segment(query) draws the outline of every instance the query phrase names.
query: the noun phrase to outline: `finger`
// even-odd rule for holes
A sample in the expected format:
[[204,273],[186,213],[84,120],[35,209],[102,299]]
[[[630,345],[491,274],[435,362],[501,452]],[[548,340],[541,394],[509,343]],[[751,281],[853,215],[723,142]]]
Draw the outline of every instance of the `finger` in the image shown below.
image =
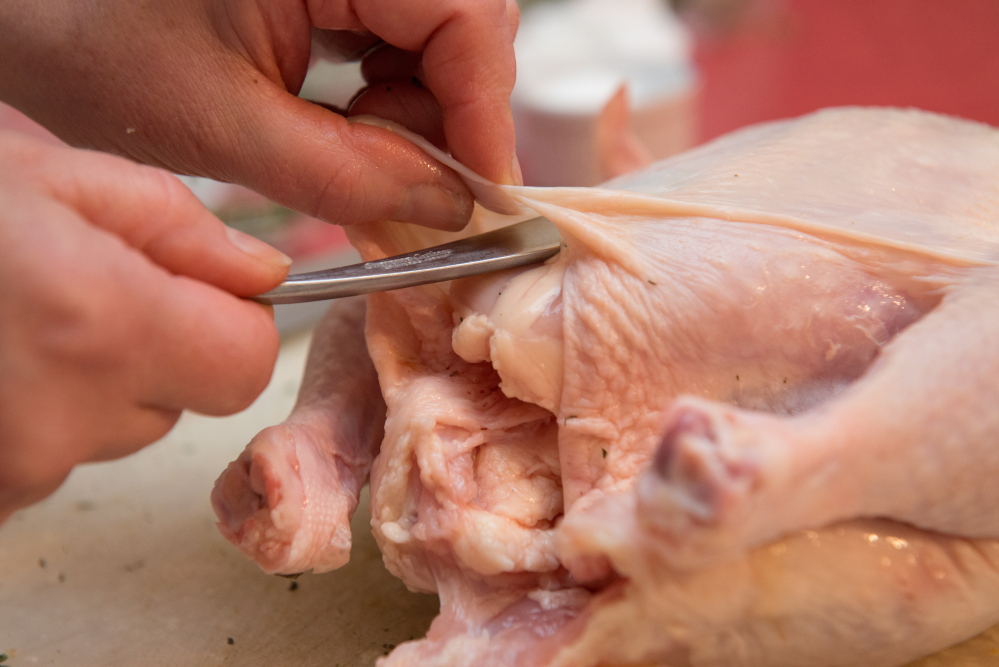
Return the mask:
[[52,196],[83,216],[92,224],[113,234],[169,271],[203,281],[240,296],[259,294],[277,285],[287,273],[291,260],[275,249],[247,235],[227,227],[207,210],[186,186],[175,177],[161,170],[136,164],[113,156],[52,146],[38,146],[28,148],[27,169],[36,173],[38,181],[48,188]]
[[[167,63],[142,53],[134,56],[142,63],[143,81],[151,82],[165,105],[156,114],[148,110],[149,95],[123,95],[117,85],[115,103],[108,106],[108,130],[95,137],[71,124],[60,128],[64,137],[83,144],[99,145],[180,173],[190,173],[244,185],[279,203],[330,222],[349,224],[387,219],[452,230],[463,228],[472,213],[472,196],[455,173],[402,139],[382,129],[350,124],[343,118],[290,94],[306,69],[295,54],[309,51],[310,33],[306,12],[292,10],[280,3],[250,3],[268,12],[263,25],[290,26],[277,45],[292,55],[273,54],[274,40],[259,37],[258,11],[233,12],[251,17],[210,37],[226,47],[183,48]],[[92,105],[96,90],[107,96],[107,80],[81,83],[73,79],[69,97]],[[317,27],[364,30],[348,10],[342,23]],[[252,283],[232,292],[243,294],[263,291],[259,280]],[[132,73],[138,69],[136,62],[118,63]],[[164,46],[163,36],[156,32],[151,39]],[[227,3],[208,3],[220,12]]]
[[[428,86],[442,107],[445,133],[454,156],[485,177],[508,183],[515,182],[514,153],[515,136],[509,101],[515,75],[513,41],[518,11],[505,0],[444,0],[430,5],[395,2],[391,0],[357,0],[351,7],[362,24],[390,44],[404,50],[423,52],[423,63]],[[311,17],[319,27],[333,27],[349,18],[342,4],[330,2],[315,10]]]
[[[91,226],[65,205],[28,192],[10,209],[2,231],[8,243],[28,252],[7,252],[0,268],[0,285],[18,286],[0,301],[0,342],[0,367],[4,367],[0,389],[0,482],[0,503],[27,502],[50,492],[77,462],[123,456],[163,436],[185,407],[215,414],[232,412],[246,406],[267,383],[279,343],[268,311],[189,277],[174,276],[104,230]],[[4,501],[7,490],[21,498]],[[47,265],[39,268],[38,257],[44,257]]]
[[[20,378],[18,385],[6,384],[0,388],[3,404],[0,414],[0,440],[5,444],[0,453],[0,509],[26,506],[52,493],[68,475],[73,466],[81,462],[106,460],[130,454],[165,435],[179,418],[180,413],[142,408],[123,398],[119,388],[94,375],[59,375],[59,369],[40,369],[45,377]],[[54,376],[60,378],[56,386],[51,381]]]
[[[127,456],[166,436],[180,418],[182,411],[178,409],[166,409],[153,407],[133,406],[127,412],[123,411],[120,419],[108,419],[105,414],[103,424],[94,424],[95,432],[98,427],[106,432],[83,462],[99,462],[113,460]],[[91,410],[90,415],[100,414],[97,410]]]
[[139,381],[138,394],[144,397],[143,405],[164,410],[192,410],[199,413],[218,416],[232,414],[248,407],[267,385],[277,356],[280,340],[269,309],[253,302],[237,299],[205,284],[178,276],[165,276],[151,292],[131,301],[136,311],[133,325],[145,338],[142,354],[135,361]]
[[[6,445],[0,458],[0,523],[5,518],[5,514],[38,501],[53,493],[66,478],[74,465],[84,462],[103,461],[126,456],[159,439],[169,431],[181,413],[124,406],[115,411],[109,411],[107,404],[89,405],[85,397],[93,395],[93,391],[78,395],[75,405],[58,404],[29,406],[53,417],[47,420],[30,423],[30,433],[13,433],[10,428],[3,429],[3,441]],[[36,394],[42,401],[52,395]],[[5,424],[17,423],[17,420],[3,419]]]
[[441,109],[431,93],[416,81],[408,79],[390,81],[370,86],[355,98],[348,111],[350,116],[368,114],[394,121],[424,137],[439,148],[446,149],[446,141],[441,123]]
[[[51,414],[61,414],[81,402],[89,407],[75,420],[87,424],[86,413],[96,418],[139,407],[171,412],[189,409],[208,414],[229,414],[247,407],[268,382],[278,350],[279,340],[270,309],[189,277],[171,273],[144,255],[129,248],[116,236],[86,224],[70,208],[53,203],[37,210],[43,215],[20,239],[21,243],[44,247],[49,262],[59,271],[33,271],[28,258],[13,258],[15,266],[4,266],[4,271],[19,271],[26,279],[17,303],[6,303],[0,313],[19,318],[23,326],[16,330],[15,349],[30,350],[37,367],[21,368],[18,378],[57,378],[53,389],[38,385],[31,395],[68,396],[61,408],[54,406]],[[111,447],[126,446],[160,434],[147,429],[137,434],[107,419],[113,430],[126,434],[119,444],[95,423],[96,435],[77,434],[87,442],[108,442]],[[24,332],[38,332],[26,339]]]
[[240,166],[243,183],[279,202],[330,222],[344,225],[385,220],[413,223],[439,229],[458,230],[468,222],[473,204],[471,193],[455,173],[427,155],[407,140],[382,129],[347,122],[345,118],[298,98],[264,89],[267,83],[249,90],[249,98],[239,105],[240,123],[248,140],[226,148],[228,160]]
[[129,455],[165,436],[176,423],[182,412],[178,409],[169,410],[138,405],[125,387],[114,387],[115,378],[96,373],[91,376],[61,377],[61,388],[46,395],[39,391],[34,393],[31,409],[34,413],[51,415],[50,419],[29,425],[29,431],[23,434],[20,442],[34,442],[35,446],[27,450],[25,460],[20,462],[20,478],[38,486],[45,486],[49,481],[61,480],[65,472],[78,463],[112,460]]
[[43,481],[36,481],[25,479],[17,467],[7,465],[7,460],[2,460],[3,465],[0,471],[0,524],[6,521],[13,512],[39,501],[50,495],[58,488],[68,475],[70,471],[66,471],[60,476],[51,475]]

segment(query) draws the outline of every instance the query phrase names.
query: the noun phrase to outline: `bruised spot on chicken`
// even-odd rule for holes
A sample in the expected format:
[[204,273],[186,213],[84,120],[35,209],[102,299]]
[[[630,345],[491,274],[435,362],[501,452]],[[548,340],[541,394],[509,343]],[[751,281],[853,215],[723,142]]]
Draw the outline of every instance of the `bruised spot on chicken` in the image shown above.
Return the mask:
[[683,474],[684,470],[678,470],[678,452],[684,439],[696,438],[699,442],[710,443],[715,437],[715,433],[708,419],[702,414],[691,411],[684,411],[669,428],[662,438],[653,458],[652,468],[664,479],[672,479]]

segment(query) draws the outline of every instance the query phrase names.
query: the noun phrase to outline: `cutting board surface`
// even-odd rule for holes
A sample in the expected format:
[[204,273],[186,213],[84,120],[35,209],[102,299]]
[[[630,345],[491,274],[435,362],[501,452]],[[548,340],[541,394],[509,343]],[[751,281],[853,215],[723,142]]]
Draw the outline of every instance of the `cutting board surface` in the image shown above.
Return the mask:
[[[385,570],[369,529],[366,492],[353,522],[354,548],[350,564],[339,571],[318,576],[304,575],[295,581],[263,574],[217,533],[208,499],[213,481],[259,429],[281,421],[289,413],[300,381],[308,340],[305,335],[285,342],[271,386],[246,413],[221,420],[187,414],[173,432],[152,447],[120,461],[80,467],[53,497],[16,515],[0,528],[0,652],[10,656],[3,666],[47,665],[153,667],[236,665],[243,667],[367,667],[401,641],[423,636],[438,608],[437,597],[411,593]],[[999,664],[999,631],[994,629],[966,643],[917,663],[912,667],[983,667]]]
[[290,410],[300,379],[308,339],[302,337],[286,342],[271,386],[249,411],[225,420],[186,415],[174,431],[157,444],[121,461],[80,467],[53,497],[16,515],[0,528],[0,652],[9,655],[6,665],[143,666],[211,665],[325,667],[370,665],[397,643],[423,635],[438,608],[436,596],[413,594],[385,570],[368,526],[366,494],[353,523],[355,544],[350,563],[339,572],[290,580],[263,574],[217,533],[208,497],[215,478],[259,429],[282,420]]

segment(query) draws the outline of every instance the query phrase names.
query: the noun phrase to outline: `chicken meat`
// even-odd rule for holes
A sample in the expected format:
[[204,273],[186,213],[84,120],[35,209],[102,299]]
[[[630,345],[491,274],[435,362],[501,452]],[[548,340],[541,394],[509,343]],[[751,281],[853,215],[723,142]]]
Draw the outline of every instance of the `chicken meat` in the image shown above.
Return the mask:
[[[733,666],[902,665],[999,623],[999,446],[999,131],[979,124],[912,110],[848,108],[752,127],[592,189],[499,187],[463,172],[483,203],[465,234],[541,214],[558,226],[565,248],[545,265],[336,303],[316,337],[299,403],[285,424],[263,431],[219,479],[213,497],[222,532],[269,572],[324,571],[344,563],[350,544],[348,521],[370,466],[372,527],[388,568],[414,590],[439,593],[442,611],[425,638],[398,646],[383,665],[583,667],[601,665]],[[349,231],[364,259],[386,257],[455,237],[385,221]]]

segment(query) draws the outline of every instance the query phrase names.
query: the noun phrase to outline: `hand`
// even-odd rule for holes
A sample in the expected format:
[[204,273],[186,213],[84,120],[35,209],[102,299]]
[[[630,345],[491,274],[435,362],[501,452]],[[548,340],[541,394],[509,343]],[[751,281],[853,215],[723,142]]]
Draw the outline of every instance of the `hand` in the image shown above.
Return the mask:
[[503,182],[515,182],[514,135],[509,99],[514,81],[513,41],[519,14],[514,0],[154,0],[52,0],[28,0],[0,5],[0,50],[9,66],[0,71],[0,95],[71,144],[107,150],[174,171],[241,183],[293,208],[341,225],[387,218],[454,230],[464,225],[471,213],[471,195],[455,174],[402,139],[380,129],[353,123],[320,106],[295,97],[307,72],[313,32],[329,53],[352,57],[381,38],[388,46],[371,52],[363,69],[375,86],[358,100],[359,111],[379,112],[416,130],[439,134],[457,158],[486,177]]
[[265,388],[277,353],[278,339],[269,308],[238,298],[272,289],[287,274],[288,258],[258,241],[224,228],[174,176],[112,156],[42,143],[16,134],[0,133],[0,521],[13,510],[50,494],[76,463],[120,457],[165,435],[185,408],[212,415],[228,414],[244,408]]

